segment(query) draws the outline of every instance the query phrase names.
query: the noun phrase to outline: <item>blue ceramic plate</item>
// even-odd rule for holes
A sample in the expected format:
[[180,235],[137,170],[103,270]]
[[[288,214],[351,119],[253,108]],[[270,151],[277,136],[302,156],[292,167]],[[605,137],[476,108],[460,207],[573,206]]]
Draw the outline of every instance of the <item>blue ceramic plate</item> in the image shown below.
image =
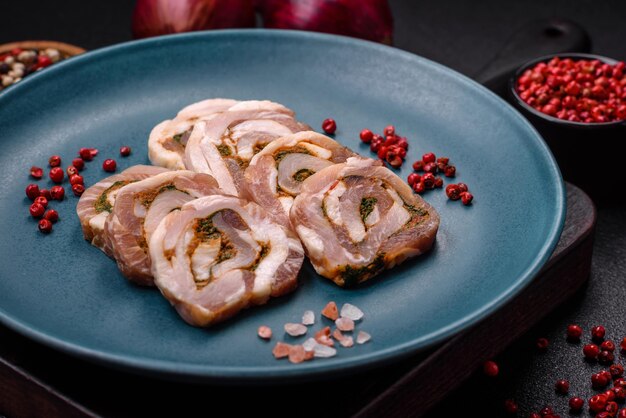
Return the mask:
[[[447,338],[494,312],[528,284],[549,256],[558,239],[564,219],[564,190],[559,171],[543,140],[518,113],[486,89],[441,65],[393,48],[347,38],[297,32],[245,30],[186,34],[117,45],[73,58],[25,80],[0,95],[0,166],[3,170],[0,197],[0,321],[37,341],[84,358],[133,371],[181,379],[255,381],[304,378],[356,371],[401,358]],[[64,202],[51,204],[62,218],[48,237],[38,232],[36,221],[29,216],[25,189],[31,164],[46,167],[49,155],[60,154],[66,167],[81,147],[96,147],[101,151],[83,172],[87,185],[103,177],[102,160],[116,157],[119,169],[147,161],[147,137],[153,126],[189,103],[212,97],[274,100],[295,109],[299,118],[317,128],[327,116],[338,120],[337,140],[368,157],[369,149],[358,141],[358,132],[366,127],[379,132],[389,123],[410,140],[408,163],[397,173],[404,178],[411,172],[411,162],[427,151],[450,157],[458,169],[457,181],[467,182],[476,199],[470,208],[448,200],[441,189],[423,195],[439,211],[442,221],[434,251],[386,273],[359,289],[345,290],[316,275],[307,263],[303,269],[298,291],[262,307],[251,309],[220,326],[207,330],[186,326],[158,291],[131,286],[119,273],[114,262],[83,240],[75,209],[77,200],[70,191]],[[367,314],[359,327],[374,336],[370,343],[340,350],[336,358],[315,360],[298,365],[273,359],[272,344],[261,341],[255,333],[261,323],[274,328],[275,340],[304,341],[282,335],[283,323],[299,321],[305,309],[318,312],[330,300],[355,303]],[[134,151],[129,158],[119,158],[119,146],[130,145]],[[49,179],[42,179],[39,187],[53,186]]]

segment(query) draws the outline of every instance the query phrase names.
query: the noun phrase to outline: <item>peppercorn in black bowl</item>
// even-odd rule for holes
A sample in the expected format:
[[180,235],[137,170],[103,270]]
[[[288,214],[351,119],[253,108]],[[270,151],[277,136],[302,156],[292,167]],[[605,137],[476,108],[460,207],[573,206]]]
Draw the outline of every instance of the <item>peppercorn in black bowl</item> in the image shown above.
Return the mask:
[[[613,162],[609,156],[616,155],[620,140],[626,140],[626,64],[610,58],[592,54],[564,53],[534,59],[519,68],[509,82],[509,93],[512,102],[540,133],[550,147],[558,162],[564,179],[580,186],[596,200],[602,200],[612,193],[611,178],[618,173],[619,162]],[[603,167],[598,170],[591,167]]]

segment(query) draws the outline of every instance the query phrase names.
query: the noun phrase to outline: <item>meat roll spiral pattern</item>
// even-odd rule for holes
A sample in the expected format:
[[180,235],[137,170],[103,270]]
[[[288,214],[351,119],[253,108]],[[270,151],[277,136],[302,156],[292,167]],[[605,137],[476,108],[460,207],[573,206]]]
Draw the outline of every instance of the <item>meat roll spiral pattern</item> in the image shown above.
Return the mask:
[[293,111],[279,104],[267,101],[246,101],[238,103],[227,110],[205,121],[196,123],[186,144],[184,163],[186,168],[193,171],[206,173],[214,176],[222,190],[228,194],[239,196],[244,189],[244,171],[255,154],[265,147],[268,143],[282,136],[309,129],[309,127],[295,120],[295,115]]
[[153,284],[150,260],[147,245],[152,234],[162,219],[172,211],[181,207],[184,203],[199,197],[218,193],[217,182],[209,175],[182,170],[163,173],[141,181],[124,186],[118,193],[113,210],[108,219],[106,225],[105,234],[121,272],[131,281],[137,284],[149,286]]
[[262,151],[255,155],[245,173],[248,196],[272,214],[278,222],[285,226],[290,227],[289,212],[294,199],[300,192],[304,180],[320,170],[337,163],[344,163],[349,157],[356,156],[352,151],[329,138],[313,131],[305,131],[283,137],[271,142]]
[[104,235],[105,222],[115,203],[116,196],[120,188],[130,183],[150,177],[168,171],[160,167],[138,165],[129,168],[121,173],[106,178],[88,188],[82,195],[77,205],[77,213],[82,227],[84,238],[93,245],[101,249],[109,256],[113,257],[112,249],[107,244]]
[[238,103],[236,100],[228,99],[209,99],[196,103],[192,104],[180,110],[176,117],[171,120],[166,120],[154,127],[150,134],[148,143],[149,155],[150,160],[153,164],[175,170],[184,169],[183,158],[186,145],[194,125],[200,121],[209,119],[233,106]]
[[434,208],[413,192],[405,182],[388,169],[377,165],[371,160],[350,158],[347,163],[329,166],[303,181],[301,193],[295,200],[290,212],[290,219],[305,247],[315,270],[321,275],[332,280],[340,286],[351,286],[369,279],[387,268],[391,268],[407,259],[421,254],[430,249],[435,239],[439,224],[439,216]]
[[226,319],[246,307],[265,303],[271,297],[280,296],[293,290],[297,285],[297,276],[304,258],[302,246],[292,232],[278,224],[258,205],[232,196],[217,195],[200,198],[185,204],[180,211],[173,212],[162,220],[149,242],[150,253],[155,284],[188,323],[197,326],[207,326]]

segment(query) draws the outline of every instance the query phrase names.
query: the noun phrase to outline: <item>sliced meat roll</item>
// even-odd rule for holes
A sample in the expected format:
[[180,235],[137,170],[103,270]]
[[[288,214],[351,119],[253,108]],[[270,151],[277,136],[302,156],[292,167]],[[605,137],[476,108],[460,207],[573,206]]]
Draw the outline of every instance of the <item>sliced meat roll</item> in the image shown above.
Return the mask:
[[300,242],[292,232],[278,224],[257,204],[229,196],[220,195],[200,198],[186,204],[178,211],[169,214],[160,224],[152,236],[149,245],[155,284],[188,324],[199,326],[207,326],[226,319],[246,307],[265,303],[271,297],[281,296],[295,289],[297,285],[297,275],[303,263],[304,253]]
[[388,169],[371,160],[349,158],[347,163],[330,166],[320,171],[303,182],[301,193],[295,200],[290,212],[291,222],[302,241],[314,267],[319,274],[332,280],[340,286],[351,286],[369,279],[382,271],[430,249],[435,239],[439,224],[439,216],[434,208],[413,192],[405,182]]
[[221,187],[226,193],[237,196],[244,192],[244,171],[253,156],[266,146],[270,142],[282,136],[309,129],[309,127],[295,120],[295,115],[293,111],[279,104],[267,101],[245,101],[239,103],[209,120],[201,122],[195,125],[187,143],[184,162],[187,169],[198,172],[208,173],[215,177]]
[[101,249],[109,256],[113,256],[112,249],[108,246],[104,236],[104,228],[106,220],[115,202],[116,196],[120,188],[130,183],[141,180],[169,170],[159,167],[141,165],[137,165],[129,168],[121,173],[108,177],[85,190],[80,199],[77,205],[77,213],[80,220],[85,239],[95,246]]
[[153,128],[149,137],[148,147],[150,160],[153,164],[165,167],[173,170],[184,169],[183,158],[186,144],[194,124],[201,120],[206,120],[224,111],[238,103],[236,100],[226,99],[210,99],[189,105],[181,110],[174,119],[163,121]]
[[118,265],[123,274],[131,281],[140,285],[153,285],[150,260],[147,244],[152,234],[162,219],[172,211],[180,208],[183,204],[199,197],[219,193],[216,182],[210,175],[181,170],[166,172],[138,182],[127,185],[119,190],[113,209],[107,220],[105,231],[106,238],[109,242]]
[[337,163],[344,163],[349,157],[356,156],[352,151],[333,140],[325,136],[312,131],[305,131],[283,137],[271,142],[260,152],[254,156],[245,172],[246,184],[248,196],[274,216],[278,222],[285,226],[290,227],[289,212],[294,199],[300,192],[304,180],[322,169]]

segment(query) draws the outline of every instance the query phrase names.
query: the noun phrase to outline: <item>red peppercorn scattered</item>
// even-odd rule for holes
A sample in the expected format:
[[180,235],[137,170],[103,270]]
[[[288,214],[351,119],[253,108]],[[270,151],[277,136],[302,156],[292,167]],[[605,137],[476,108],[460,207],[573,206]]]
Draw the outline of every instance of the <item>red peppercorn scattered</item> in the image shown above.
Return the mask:
[[540,411],[540,415],[544,417],[553,415],[554,413],[553,409],[551,407],[547,406]]
[[447,195],[450,200],[458,200],[461,198],[460,193],[461,195],[461,191],[458,185],[454,184],[449,184],[446,188],[445,190]]
[[621,350],[626,351],[626,337],[620,342],[620,346]]
[[539,351],[544,351],[548,348],[549,344],[549,340],[546,338],[541,337],[543,338],[538,338],[536,341],[536,346]]
[[432,153],[427,153],[422,156],[422,160],[425,164],[430,163],[435,163],[436,159],[436,158],[435,154],[431,152]]
[[49,158],[49,166],[52,167],[59,167],[61,164],[61,157],[57,155],[54,155]]
[[538,413],[532,412],[534,413],[530,413],[529,418],[542,418],[540,414]]
[[569,392],[569,388],[570,384],[567,380],[561,379],[556,382],[555,387],[556,391],[561,394],[566,394]]
[[589,409],[593,412],[600,413],[598,412],[604,411],[605,408],[608,401],[606,395],[602,394],[598,394],[591,397],[588,402],[589,404]]
[[461,198],[463,205],[467,205],[466,206],[471,204],[473,200],[473,195],[469,192],[462,192],[460,196],[461,196]]
[[58,184],[62,182],[64,178],[64,171],[59,167],[53,167],[50,171],[49,176],[52,181]]
[[69,166],[66,168],[66,172],[68,176],[68,178],[71,178],[71,176],[79,174],[78,173],[78,169],[72,165],[73,166]]
[[592,360],[596,359],[600,352],[600,350],[598,346],[594,344],[586,344],[583,348],[583,353],[584,355],[587,359]]
[[620,377],[620,378],[615,379],[613,383],[614,385],[614,387],[622,387],[626,388],[626,379]]
[[65,192],[63,187],[61,186],[53,186],[50,190],[50,194],[52,199],[60,201],[63,200]]
[[85,190],[85,189],[84,185],[80,184],[76,184],[72,185],[72,192],[73,192],[75,196],[81,196]]
[[70,177],[70,183],[71,185],[80,184],[84,185],[84,180],[82,176],[77,174],[76,174]]
[[416,183],[414,182],[418,182],[421,180],[421,176],[419,174],[415,173],[410,173],[407,179],[408,184],[411,186],[412,186]]
[[602,411],[596,415],[596,418],[611,418],[611,416],[608,412],[604,411]]
[[611,66],[598,60],[576,60],[556,57],[547,62],[541,62],[528,69],[516,80],[516,92],[523,101],[536,110],[557,118],[574,122],[591,123],[613,122],[626,119],[626,95],[623,90],[626,85],[626,77],[624,70],[626,65],[623,61]]
[[596,326],[592,328],[591,332],[591,336],[593,340],[598,341],[602,341],[604,337],[606,332],[604,327],[602,326]]
[[613,379],[615,379],[623,376],[624,370],[623,366],[620,364],[614,364],[610,366],[609,371]]
[[606,387],[609,383],[611,379],[604,374],[600,373],[595,373],[591,375],[592,386],[595,388],[601,388]]
[[622,387],[615,387],[614,386],[613,391],[615,395],[615,399],[620,402],[624,402],[626,399],[626,389]]
[[515,401],[511,399],[507,399],[506,401],[505,399],[504,405],[505,411],[509,414],[516,414],[518,410],[518,406],[516,402]]
[[26,187],[25,191],[26,195],[29,199],[34,200],[40,195],[40,191],[38,185],[34,184],[30,184]]
[[38,228],[40,232],[45,233],[50,233],[52,230],[52,223],[50,220],[46,219],[41,219],[38,224]]
[[384,128],[383,132],[385,136],[395,136],[395,127],[392,125],[388,125],[388,126]]
[[48,201],[52,200],[52,197],[50,191],[47,189],[41,189],[40,192],[40,196],[45,197]]
[[110,172],[114,172],[116,169],[116,164],[115,160],[111,159],[106,159],[103,163],[103,167],[104,171]]
[[331,118],[326,118],[322,123],[322,128],[326,134],[334,134],[336,131],[337,126],[335,120]]
[[573,411],[581,411],[584,406],[584,401],[582,398],[578,397],[571,397],[569,401],[569,408]]
[[420,160],[419,160],[415,162],[414,162],[412,166],[414,170],[418,172],[423,171],[424,167],[424,162]]
[[443,186],[443,181],[440,177],[436,177],[435,180],[435,187],[438,188],[442,188]]
[[39,195],[34,201],[34,203],[37,203],[41,205],[45,208],[47,208],[48,204],[48,200],[46,197]]
[[374,138],[374,134],[371,130],[367,129],[363,129],[360,133],[360,138],[362,142],[367,143],[371,143],[372,139]]
[[613,363],[614,359],[614,355],[613,353],[609,351],[604,350],[599,353],[598,357],[598,361],[603,364],[609,364]]
[[94,157],[92,153],[91,149],[87,148],[82,148],[79,150],[79,154],[82,160],[83,159],[85,161],[91,161]]
[[131,153],[131,148],[128,146],[122,146],[120,149],[120,155],[123,157],[129,156]]
[[606,340],[600,345],[600,349],[603,350],[609,351],[610,352],[614,352],[615,350],[615,345],[612,341],[608,340]]
[[484,374],[490,377],[494,377],[498,376],[499,372],[499,367],[497,363],[493,361],[489,360],[490,361],[486,361],[483,365],[483,370]]
[[446,177],[451,178],[455,177],[456,173],[456,167],[451,165],[448,165],[444,170],[444,174]]
[[52,209],[48,209],[45,213],[44,215],[44,219],[46,219],[53,223],[57,222],[59,218],[58,212],[56,210]]
[[579,340],[583,333],[582,328],[578,325],[572,324],[568,326],[567,331],[567,338],[573,341],[575,341]]
[[72,160],[72,164],[76,169],[80,171],[84,168],[85,164],[83,159],[81,158],[76,158]]
[[35,166],[32,166],[30,170],[30,176],[36,179],[41,179],[43,176],[43,169],[39,167]]
[[605,412],[606,412],[610,415],[608,416],[614,417],[616,416],[619,410],[619,407],[617,403],[613,401],[609,401],[606,406],[605,408]]
[[622,408],[618,413],[617,416],[617,418],[626,418],[626,408]]
[[39,203],[34,202],[36,203],[31,204],[31,205],[29,209],[30,215],[35,218],[39,218],[44,215],[45,210],[44,206]]
[[419,194],[423,193],[426,189],[424,182],[420,180],[419,182],[414,183],[413,188],[414,192]]

